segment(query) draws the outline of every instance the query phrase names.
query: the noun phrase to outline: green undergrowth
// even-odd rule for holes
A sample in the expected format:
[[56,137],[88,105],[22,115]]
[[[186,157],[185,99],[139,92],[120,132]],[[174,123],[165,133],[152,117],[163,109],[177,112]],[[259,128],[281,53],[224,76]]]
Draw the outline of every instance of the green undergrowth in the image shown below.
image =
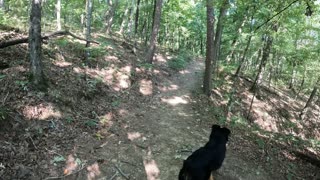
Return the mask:
[[186,50],[180,50],[177,55],[176,55],[171,59],[167,62],[169,67],[170,68],[176,70],[180,70],[185,69],[187,65],[193,58],[192,54]]

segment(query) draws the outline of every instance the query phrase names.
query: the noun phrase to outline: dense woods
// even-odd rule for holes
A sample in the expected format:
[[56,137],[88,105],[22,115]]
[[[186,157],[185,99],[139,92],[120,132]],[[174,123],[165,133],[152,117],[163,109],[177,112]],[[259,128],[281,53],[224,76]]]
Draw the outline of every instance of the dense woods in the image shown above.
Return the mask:
[[[215,1],[208,8],[216,8],[209,14],[214,16],[216,29],[212,26],[213,40],[212,44],[213,56],[213,72],[223,66],[234,67],[236,77],[241,74],[279,86],[285,86],[295,91],[308,91],[310,94],[317,79],[318,66],[314,66],[317,61],[318,50],[317,36],[318,30],[317,13],[318,3],[313,1],[291,1],[280,2],[276,1],[264,2],[255,2],[237,1],[233,2],[225,1]],[[132,40],[136,38],[149,45],[146,51],[146,61],[151,62],[150,58],[156,41],[161,47],[165,47],[172,51],[186,51],[192,54],[205,55],[205,46],[207,41],[206,2],[200,1],[122,1],[112,0],[92,2],[88,1],[84,3],[80,1],[71,2],[70,1],[43,1],[42,33],[61,29],[73,31],[78,31],[81,26],[86,28],[86,38],[88,39],[91,30],[95,32],[104,31],[109,34],[120,32],[123,36]],[[21,28],[28,28],[28,13],[31,13],[28,2],[22,1],[9,1],[1,0],[2,13],[1,21],[9,25],[17,25]],[[93,2],[94,7],[91,17],[91,7]]]
[[[284,150],[293,156],[294,165],[285,166],[278,162],[280,171],[264,179],[278,178],[282,171],[286,179],[299,179],[318,178],[320,174],[316,172],[320,167],[320,100],[319,95],[320,73],[320,2],[313,0],[287,0],[283,1],[241,0],[87,0],[0,0],[0,60],[0,82],[3,86],[0,90],[0,131],[3,136],[1,147],[11,143],[10,149],[14,149],[9,137],[8,132],[22,122],[19,119],[40,120],[33,115],[29,117],[25,113],[31,106],[35,108],[30,114],[36,114],[45,104],[60,109],[59,118],[49,116],[44,120],[50,123],[49,129],[41,128],[41,133],[59,127],[58,121],[66,119],[71,127],[88,128],[90,133],[98,140],[115,135],[119,138],[125,133],[122,127],[129,127],[128,119],[121,121],[120,129],[112,130],[110,123],[100,119],[108,117],[119,118],[124,114],[132,114],[129,107],[136,108],[144,106],[133,116],[140,119],[147,117],[143,112],[147,113],[157,95],[176,88],[189,87],[183,85],[190,83],[188,79],[184,79],[182,84],[176,85],[169,78],[186,78],[188,73],[197,76],[198,70],[188,72],[191,64],[196,64],[194,68],[202,68],[197,62],[204,64],[199,77],[192,86],[201,89],[194,99],[199,100],[197,106],[208,124],[215,122],[228,126],[235,126],[234,133],[244,134],[250,126],[250,137],[259,137],[245,140],[255,145],[250,149],[257,149],[258,157],[265,158],[268,154],[267,146],[271,140],[277,148],[270,147],[269,151]],[[9,164],[5,156],[0,155],[0,175],[10,178],[24,178],[26,166]],[[83,173],[80,167],[77,171],[64,168],[64,172],[29,172],[28,177],[70,176]],[[40,137],[31,136],[28,130],[28,140],[39,154],[46,152],[56,152],[45,147],[41,150]],[[63,155],[56,153],[47,159],[53,159],[51,165],[61,161],[68,162],[66,149]],[[129,176],[116,165],[116,175],[129,180]],[[12,175],[1,166],[3,162],[8,169],[20,169],[18,174]],[[238,151],[246,154],[243,139],[235,139],[241,146]],[[263,166],[267,169],[275,162],[268,159]],[[198,127],[194,125],[179,125],[182,129]],[[138,148],[148,151],[148,146],[138,144]],[[233,156],[237,158],[237,147],[234,146]],[[124,140],[113,139],[119,146]],[[108,168],[103,174],[113,175]],[[307,169],[310,173],[305,175],[299,174]],[[145,166],[150,160],[149,156],[143,162]],[[75,130],[75,136],[80,138],[79,131]],[[164,94],[160,102],[166,101]],[[146,123],[138,121],[136,126]],[[27,129],[26,125],[21,125],[21,129]],[[243,161],[254,161],[249,157]],[[151,179],[146,168],[147,179]],[[34,161],[41,161],[42,156]],[[117,115],[109,115],[117,111]],[[298,170],[300,164],[305,165]],[[157,119],[151,115],[150,119]],[[259,133],[255,133],[258,126]]]

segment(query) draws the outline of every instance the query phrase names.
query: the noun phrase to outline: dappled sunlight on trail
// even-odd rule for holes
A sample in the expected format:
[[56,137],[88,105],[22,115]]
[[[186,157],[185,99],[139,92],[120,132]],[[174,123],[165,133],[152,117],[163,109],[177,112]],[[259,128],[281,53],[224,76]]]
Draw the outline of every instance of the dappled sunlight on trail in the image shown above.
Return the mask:
[[96,161],[95,163],[87,167],[87,172],[88,170],[87,176],[87,180],[95,180],[101,173],[99,165]]
[[168,98],[161,98],[161,101],[173,106],[176,106],[180,104],[188,104],[188,100],[184,97],[175,96]]
[[179,86],[174,84],[172,84],[168,86],[159,87],[159,90],[162,92],[174,91],[179,89]]
[[160,171],[158,166],[155,160],[153,158],[152,160],[152,155],[151,148],[149,147],[146,157],[145,156],[143,162],[145,170],[147,176],[147,180],[160,180],[159,175],[160,175]]
[[130,132],[132,133],[127,133],[128,135],[128,139],[132,141],[141,137],[143,135],[141,133],[137,132]]
[[142,94],[146,96],[148,95],[152,95],[153,91],[153,87],[152,82],[151,80],[144,79],[140,81],[139,84],[140,88],[139,86],[139,92]]
[[158,179],[160,172],[160,171],[156,162],[154,161],[156,160],[144,160],[145,172],[146,170],[147,178],[149,180],[158,180],[159,178]]
[[33,119],[45,120],[49,118],[61,118],[61,112],[54,107],[51,103],[42,103],[38,105],[28,105],[23,108],[23,113],[24,117],[30,120]]
[[67,157],[66,166],[64,170],[64,174],[63,172],[64,175],[68,175],[70,174],[78,168],[78,163],[76,162],[76,158],[72,155],[71,154]]

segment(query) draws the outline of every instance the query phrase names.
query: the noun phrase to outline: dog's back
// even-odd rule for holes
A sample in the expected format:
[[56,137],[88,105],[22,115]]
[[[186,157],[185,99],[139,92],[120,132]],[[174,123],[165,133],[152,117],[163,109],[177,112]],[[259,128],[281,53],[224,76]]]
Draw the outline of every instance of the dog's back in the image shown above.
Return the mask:
[[208,149],[204,148],[206,147],[201,147],[201,148],[197,150],[190,156],[184,161],[182,169],[180,171],[179,176],[179,180],[208,180],[208,179],[210,175],[210,161],[207,157],[206,159],[206,154],[208,153]]
[[209,140],[205,146],[200,148],[194,152],[184,161],[183,166],[179,174],[179,180],[208,180],[212,171],[219,169],[221,166],[225,157],[226,149],[226,144],[228,140],[228,137],[230,133],[230,130],[226,128],[221,128],[217,125],[213,125],[211,134]]

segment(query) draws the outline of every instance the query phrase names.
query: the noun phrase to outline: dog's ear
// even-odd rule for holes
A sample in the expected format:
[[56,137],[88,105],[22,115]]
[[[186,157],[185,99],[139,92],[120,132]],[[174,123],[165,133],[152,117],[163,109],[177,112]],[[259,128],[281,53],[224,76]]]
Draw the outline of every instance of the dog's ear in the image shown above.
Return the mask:
[[228,128],[224,127],[225,128],[221,128],[221,130],[226,136],[227,138],[229,136],[231,132]]
[[213,126],[212,124],[212,128],[211,133],[209,139],[213,139],[215,134],[217,133],[215,132],[217,132],[222,128],[218,125],[214,124]]
[[215,124],[213,125],[212,126],[212,131],[216,131],[216,130],[220,129],[220,126]]

